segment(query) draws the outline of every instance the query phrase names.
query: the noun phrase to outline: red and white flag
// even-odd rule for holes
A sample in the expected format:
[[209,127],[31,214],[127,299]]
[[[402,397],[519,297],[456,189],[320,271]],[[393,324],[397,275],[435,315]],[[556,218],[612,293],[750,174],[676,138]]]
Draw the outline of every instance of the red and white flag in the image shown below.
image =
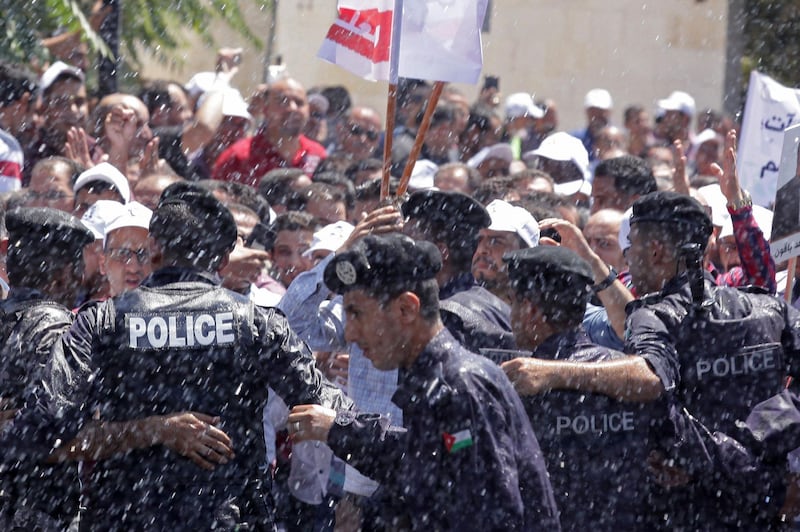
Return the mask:
[[318,55],[323,59],[338,65],[365,79],[396,81],[398,76],[429,80],[468,83],[476,83],[480,75],[482,64],[481,28],[489,0],[338,0],[338,17],[328,32]]
[[342,67],[356,75],[365,79],[374,81],[390,79],[390,70],[392,27],[395,0],[338,0],[338,17],[329,30],[318,53],[318,57]]

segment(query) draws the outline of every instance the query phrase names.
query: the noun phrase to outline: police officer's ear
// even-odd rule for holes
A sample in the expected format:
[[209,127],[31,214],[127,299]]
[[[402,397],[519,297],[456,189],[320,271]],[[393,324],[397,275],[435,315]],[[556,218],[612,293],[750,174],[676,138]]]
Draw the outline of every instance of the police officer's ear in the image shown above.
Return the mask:
[[392,302],[397,312],[397,317],[402,324],[409,324],[419,319],[421,303],[419,298],[415,293],[406,291],[402,293]]
[[149,237],[149,245],[151,261],[152,268],[154,271],[160,267],[162,262],[163,256],[163,251],[161,246],[158,241],[151,237]]

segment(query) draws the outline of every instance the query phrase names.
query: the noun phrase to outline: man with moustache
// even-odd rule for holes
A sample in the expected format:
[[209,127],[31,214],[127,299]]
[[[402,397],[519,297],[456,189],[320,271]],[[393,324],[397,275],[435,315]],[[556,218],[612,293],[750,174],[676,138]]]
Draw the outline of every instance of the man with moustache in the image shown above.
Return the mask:
[[307,138],[301,133],[309,117],[309,107],[305,89],[298,81],[291,79],[281,79],[268,86],[263,101],[262,111],[265,118],[261,126],[253,136],[239,141],[222,153],[216,161],[212,175],[213,179],[238,182],[256,187],[263,175],[273,169],[291,167],[300,168],[310,176],[327,153],[321,145]]

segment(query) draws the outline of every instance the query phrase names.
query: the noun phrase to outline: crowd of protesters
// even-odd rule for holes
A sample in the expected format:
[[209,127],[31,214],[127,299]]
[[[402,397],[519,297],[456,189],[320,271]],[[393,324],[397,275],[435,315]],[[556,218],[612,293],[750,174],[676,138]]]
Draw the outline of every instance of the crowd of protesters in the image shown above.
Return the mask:
[[[542,530],[561,525],[565,529],[735,528],[787,526],[800,501],[791,444],[768,453],[779,472],[742,504],[719,486],[747,491],[720,438],[744,439],[737,431],[756,405],[780,394],[797,371],[800,342],[800,282],[769,254],[772,211],[753,205],[735,173],[737,123],[718,111],[697,109],[689,93],[677,90],[655,103],[616,109],[611,93],[598,87],[585,94],[585,124],[560,124],[558,95],[536,100],[528,93],[501,95],[499,79],[488,75],[474,103],[455,87],[446,86],[434,110],[404,198],[382,200],[383,146],[391,138],[389,191],[394,192],[412,149],[433,86],[423,80],[400,80],[394,131],[384,131],[384,117],[342,86],[307,87],[287,74],[271,80],[245,99],[235,87],[238,50],[221,52],[215,71],[198,73],[186,82],[147,79],[137,91],[93,97],[81,67],[57,60],[36,76],[20,65],[0,64],[0,193],[10,223],[0,225],[3,297],[34,289],[74,311],[111,298],[120,306],[121,297],[158,275],[151,238],[180,237],[181,227],[165,228],[166,190],[192,204],[204,192],[231,214],[237,232],[225,259],[210,268],[222,286],[279,315],[292,330],[273,334],[286,345],[296,336],[313,351],[316,370],[354,401],[356,411],[380,414],[396,426],[419,427],[397,396],[409,388],[402,364],[381,366],[377,353],[399,334],[377,321],[357,334],[347,292],[366,275],[352,265],[366,259],[381,271],[380,236],[398,232],[436,246],[391,256],[400,272],[409,256],[439,266],[410,270],[422,280],[436,279],[440,321],[458,344],[498,363],[521,397],[539,444],[521,443],[546,463],[552,493],[539,499]],[[256,493],[269,500],[270,523],[292,530],[465,526],[419,465],[401,471],[404,485],[357,468],[362,462],[310,443],[303,424],[320,421],[295,405],[331,396],[330,407],[341,409],[351,401],[320,384],[301,401],[281,378],[264,379],[263,438],[263,475],[274,487]],[[81,459],[81,486],[76,475],[0,471],[0,523],[22,528],[37,523],[47,530],[76,525],[78,506],[28,504],[18,484],[74,481],[75,497],[91,506],[93,485],[110,491],[116,479],[90,474],[106,451]],[[28,354],[11,331],[4,331],[0,376],[0,419],[7,434],[22,423],[54,345],[78,350],[73,326],[65,341],[54,338]],[[119,431],[153,431],[150,445],[161,444],[197,468],[222,469],[238,448],[222,433],[214,433],[214,456],[200,453],[190,441],[222,426],[216,418],[193,413],[161,426],[153,423]],[[31,270],[53,258],[44,248],[58,247],[55,227],[82,250],[81,275],[66,275],[67,262]],[[674,308],[701,309],[705,275],[707,304],[701,318],[657,306],[685,287],[688,295]],[[719,296],[709,287],[756,287],[761,295]],[[14,520],[14,504],[49,514],[40,521]],[[462,510],[491,514],[504,490]],[[397,492],[418,490],[413,509],[400,508]],[[735,384],[703,381],[704,372],[724,380],[742,359]],[[51,214],[54,209],[81,220],[86,233]],[[176,505],[203,499],[204,492],[175,494]],[[288,376],[298,366],[278,357],[274,370]],[[670,450],[705,448],[708,465],[692,450],[675,459]],[[692,340],[715,356],[690,358]],[[704,323],[689,333],[679,328],[691,317]],[[441,516],[420,503],[442,501]],[[777,299],[787,285],[789,306]],[[528,529],[530,516],[510,527]],[[207,523],[231,523],[211,514]],[[733,334],[749,328],[757,338]],[[20,309],[4,307],[4,319]],[[60,317],[65,332],[72,318]],[[216,322],[218,341],[225,323]]]

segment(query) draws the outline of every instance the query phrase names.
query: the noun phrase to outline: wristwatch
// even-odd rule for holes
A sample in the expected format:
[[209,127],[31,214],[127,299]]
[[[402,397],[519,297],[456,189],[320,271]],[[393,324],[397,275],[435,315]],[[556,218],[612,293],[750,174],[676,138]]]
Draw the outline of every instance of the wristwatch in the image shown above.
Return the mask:
[[742,199],[726,203],[729,210],[738,211],[746,207],[752,207],[753,203],[751,195],[748,192],[743,190],[742,193]]
[[609,271],[608,276],[599,283],[592,286],[592,289],[595,294],[611,286],[618,277],[618,273],[613,266],[608,265]]

